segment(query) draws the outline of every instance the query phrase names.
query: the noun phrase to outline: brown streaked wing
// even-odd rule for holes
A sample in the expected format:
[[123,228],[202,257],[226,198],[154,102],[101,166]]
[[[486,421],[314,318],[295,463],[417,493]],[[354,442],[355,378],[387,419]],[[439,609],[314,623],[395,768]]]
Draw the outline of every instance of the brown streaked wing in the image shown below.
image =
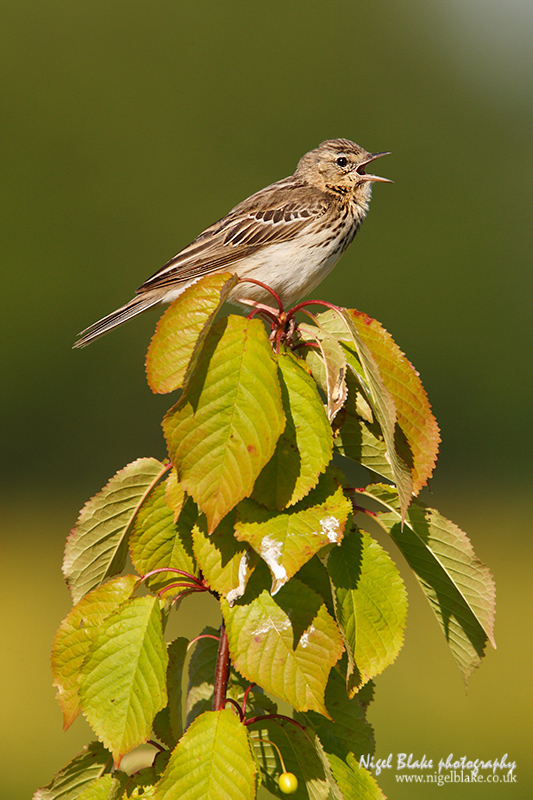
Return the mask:
[[295,185],[283,180],[253,195],[231,210],[227,216],[213,224],[146,281],[137,291],[142,292],[198,277],[227,268],[253,254],[265,246],[290,240],[328,211],[329,205],[326,196],[319,190],[307,185]]

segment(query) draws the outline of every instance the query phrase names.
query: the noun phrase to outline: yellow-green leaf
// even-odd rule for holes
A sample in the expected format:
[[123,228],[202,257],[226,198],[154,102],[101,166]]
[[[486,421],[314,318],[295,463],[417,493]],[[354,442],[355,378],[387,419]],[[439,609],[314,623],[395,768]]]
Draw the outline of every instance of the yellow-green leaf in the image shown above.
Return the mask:
[[311,709],[328,716],[324,701],[324,693],[330,670],[341,656],[343,648],[340,632],[320,596],[296,579],[282,587],[274,599],[264,585],[264,577],[257,568],[244,595],[232,608],[225,600],[221,604],[227,631],[231,659],[236,668],[244,677],[284,700],[300,711]]
[[78,679],[79,671],[102,621],[130,597],[138,580],[137,576],[128,575],[113,579],[89,593],[76,605],[71,610],[60,626],[54,639],[52,650],[52,671],[54,679],[54,686],[58,687],[57,697],[63,712],[63,726],[66,730],[81,711]]
[[215,324],[208,333],[194,371],[180,400],[166,415],[163,425],[171,458],[184,488],[206,515],[209,534],[213,531],[221,519],[242,499],[250,495],[257,477],[274,452],[277,441],[285,425],[276,365],[264,326],[259,320],[230,316]]
[[483,657],[487,641],[494,645],[493,629],[495,609],[495,591],[493,579],[487,567],[479,561],[466,534],[456,525],[442,516],[439,512],[417,501],[412,503],[402,529],[400,507],[397,492],[393,487],[374,483],[360,492],[361,499],[366,496],[378,501],[384,510],[377,512],[374,518],[391,536],[413,570],[437,618],[465,682]]
[[320,324],[317,319],[319,330],[314,326],[300,324],[298,328],[299,332],[304,334],[304,338],[316,341],[317,349],[309,346],[305,350],[305,359],[311,370],[314,378],[324,393],[327,399],[327,406],[328,418],[331,423],[347,398],[346,376],[347,372],[347,366],[346,357],[342,347],[336,338],[320,328]]
[[172,469],[165,483],[165,497],[167,505],[173,512],[174,522],[177,522],[187,497],[183,486],[179,483],[176,470]]
[[33,796],[33,800],[77,800],[80,794],[100,776],[106,767],[111,765],[111,755],[100,742],[92,742],[84,747],[66,766],[57,772],[48,785],[37,790]]
[[256,793],[256,776],[257,768],[251,751],[246,729],[232,710],[224,709],[220,711],[207,711],[194,720],[174,750],[167,767],[156,789],[155,800],[222,800],[226,798],[233,800],[254,800]]
[[263,720],[252,725],[250,734],[254,747],[256,758],[260,766],[263,782],[267,790],[277,797],[282,797],[278,783],[280,775],[284,772],[276,746],[282,754],[285,770],[296,776],[299,785],[295,798],[312,798],[312,800],[343,800],[339,790],[335,793],[335,787],[316,749],[321,747],[317,737],[290,724],[280,724],[274,720]]
[[242,501],[237,508],[236,539],[248,542],[267,564],[273,577],[271,591],[274,595],[313,555],[328,544],[336,544],[341,541],[345,525],[352,509],[351,503],[344,496],[338,472],[333,466],[321,477],[317,487],[295,506],[282,512],[269,511],[251,499]]
[[335,755],[328,753],[327,758],[330,764],[333,775],[342,792],[343,800],[385,800],[386,797],[381,790],[372,774],[358,763],[351,753],[347,758],[346,762]]
[[212,534],[208,536],[205,517],[200,517],[192,531],[194,553],[205,581],[210,589],[226,597],[231,604],[244,593],[249,578],[258,561],[258,556],[246,543],[237,541],[234,532],[235,513],[231,511],[219,524]]
[[364,754],[372,754],[375,749],[375,741],[372,727],[366,719],[366,713],[367,707],[372,698],[373,684],[368,682],[363,690],[350,699],[347,695],[343,659],[336,668],[331,671],[325,693],[326,706],[331,716],[331,720],[327,720],[313,712],[299,713],[295,718],[306,727],[316,731],[323,742],[327,743],[328,752],[333,752],[338,756],[345,759],[349,753]]
[[196,283],[189,287],[173,302],[160,319],[148,350],[146,361],[146,370],[149,385],[154,393],[168,393],[182,386],[186,378],[186,374],[194,363],[216,314],[229,293],[238,281],[237,277],[228,273],[205,276]]
[[114,756],[115,764],[119,763],[122,756],[149,738],[154,717],[167,703],[166,676],[168,657],[162,633],[160,602],[154,597],[148,596],[129,600],[116,612],[107,617],[100,626],[81,671],[80,692],[83,712],[94,731]]
[[358,312],[350,308],[347,312],[357,329],[361,337],[371,351],[378,365],[385,385],[393,397],[397,412],[397,420],[409,443],[413,457],[413,491],[416,495],[431,476],[436,462],[440,440],[439,428],[418,373],[389,334],[378,321]]
[[173,748],[181,737],[183,733],[182,702],[182,675],[189,642],[185,637],[179,637],[168,645],[167,687],[168,695],[168,703],[154,718],[153,728],[160,741],[164,742],[168,747]]
[[[166,485],[164,483],[157,486],[144,503],[137,517],[130,543],[130,551],[132,562],[141,576],[152,570],[168,567],[178,569],[197,577],[198,569],[193,555],[191,531],[197,517],[197,510],[193,501],[189,498],[184,504],[176,523],[174,519],[174,511],[168,506]],[[187,581],[184,577],[170,571],[156,574],[147,579],[147,584],[153,592],[158,592],[173,583]],[[164,594],[165,599],[169,599],[184,591],[186,587],[175,587]]]
[[121,782],[115,778],[112,774],[109,773],[98,778],[91,784],[84,789],[78,796],[77,800],[106,800],[118,796],[115,790],[121,789]]
[[279,353],[278,363],[283,405],[287,421],[286,426],[278,441],[274,454],[263,469],[256,482],[253,494],[254,499],[270,508],[281,510],[298,502],[317,484],[319,477],[325,470],[331,459],[333,443],[331,428],[315,382],[309,374],[305,362],[295,356],[289,350]]
[[97,495],[87,502],[81,511],[76,525],[69,535],[66,544],[63,571],[75,603],[90,591],[112,576],[121,572],[125,565],[128,549],[128,538],[136,516],[144,500],[170,467],[153,458],[140,458],[120,470]]
[[[366,399],[370,405],[374,416],[381,428],[387,450],[387,455],[398,490],[403,517],[412,498],[413,484],[411,469],[398,451],[396,437],[397,411],[394,400],[386,384],[380,368],[370,348],[361,335],[348,309],[340,308],[336,312],[328,311],[318,317],[319,324],[343,341],[347,356],[347,362],[366,394]],[[356,357],[351,359],[350,354]]]
[[367,533],[353,528],[345,536],[339,547],[332,550],[328,557],[327,565],[332,584],[336,618],[340,628],[348,655],[349,665],[347,677],[347,689],[350,696],[395,660],[402,645],[407,613],[407,597],[405,588],[396,566],[384,549]]

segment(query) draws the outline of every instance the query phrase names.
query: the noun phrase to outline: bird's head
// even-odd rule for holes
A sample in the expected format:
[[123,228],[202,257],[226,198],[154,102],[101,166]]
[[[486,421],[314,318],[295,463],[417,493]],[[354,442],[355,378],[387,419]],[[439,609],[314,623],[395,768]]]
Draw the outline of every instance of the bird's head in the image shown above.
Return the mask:
[[371,191],[372,182],[393,182],[388,179],[365,172],[367,165],[389,152],[370,153],[352,141],[345,139],[334,139],[324,141],[315,149],[305,154],[299,161],[295,175],[322,190],[350,196],[357,202],[365,203],[370,199]]

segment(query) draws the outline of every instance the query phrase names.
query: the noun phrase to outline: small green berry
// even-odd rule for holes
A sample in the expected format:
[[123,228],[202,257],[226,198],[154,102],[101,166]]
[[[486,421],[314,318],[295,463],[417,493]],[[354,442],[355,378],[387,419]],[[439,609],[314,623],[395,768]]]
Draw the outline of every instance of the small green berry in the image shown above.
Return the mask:
[[287,772],[283,772],[280,776],[278,780],[278,784],[280,789],[282,793],[287,794],[293,794],[297,791],[298,787],[298,781],[296,777],[293,773]]

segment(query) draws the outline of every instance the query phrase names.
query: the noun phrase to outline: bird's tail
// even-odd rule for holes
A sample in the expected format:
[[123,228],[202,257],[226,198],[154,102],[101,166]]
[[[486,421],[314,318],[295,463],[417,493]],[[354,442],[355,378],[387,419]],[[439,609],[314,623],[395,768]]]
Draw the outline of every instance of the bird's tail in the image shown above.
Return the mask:
[[79,337],[72,347],[76,348],[80,348],[84,347],[110,330],[120,325],[131,318],[160,303],[162,298],[160,292],[145,292],[136,296],[126,304],[103,318],[94,323],[84,330],[80,332]]

